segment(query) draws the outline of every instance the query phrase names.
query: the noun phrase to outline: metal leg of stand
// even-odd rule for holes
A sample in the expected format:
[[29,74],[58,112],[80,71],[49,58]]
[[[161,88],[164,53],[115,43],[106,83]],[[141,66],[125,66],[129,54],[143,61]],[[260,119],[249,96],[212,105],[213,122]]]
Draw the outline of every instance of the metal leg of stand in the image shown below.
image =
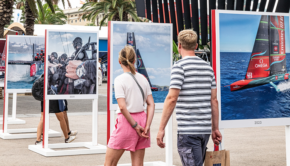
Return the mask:
[[222,136],[222,142],[220,144],[219,149],[221,150],[225,149],[225,144],[224,139],[225,141],[224,137],[225,139],[224,134],[224,129],[220,129],[220,132]]
[[92,142],[93,146],[97,146],[98,144],[98,139],[97,141],[98,133],[98,99],[93,99],[93,102],[92,109],[93,107],[92,116],[93,114],[92,119]]
[[16,113],[17,99],[17,93],[13,93],[13,98],[12,111],[12,119],[15,120],[16,118]]
[[286,126],[285,127],[285,133],[286,139],[285,137],[286,143],[286,166],[290,166],[290,126],[288,125]]
[[166,156],[166,166],[172,166],[173,164],[173,151],[172,153],[173,147],[173,140],[172,136],[173,138],[172,132],[173,126],[172,122],[173,124],[172,116],[171,116],[165,129],[165,137],[166,137],[165,139],[166,143],[165,141],[166,148],[165,146]]
[[49,100],[45,100],[45,121],[44,125],[45,125],[43,133],[44,133],[44,148],[47,149],[48,149],[48,140],[49,124]]
[[9,93],[6,93],[5,96],[5,107],[3,111],[4,115],[3,120],[3,126],[4,124],[3,129],[3,133],[7,133],[8,125],[8,111],[9,97]]

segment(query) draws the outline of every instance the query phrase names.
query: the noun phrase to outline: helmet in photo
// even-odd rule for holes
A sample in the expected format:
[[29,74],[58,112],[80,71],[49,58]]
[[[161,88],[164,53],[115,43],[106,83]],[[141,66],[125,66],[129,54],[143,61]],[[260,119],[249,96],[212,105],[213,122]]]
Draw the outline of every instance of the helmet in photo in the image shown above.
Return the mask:
[[74,49],[75,48],[76,48],[79,43],[82,45],[82,39],[80,37],[76,37],[73,42]]
[[52,52],[51,55],[52,57],[53,55],[56,60],[58,58],[58,54],[56,52]]
[[60,58],[61,59],[62,59],[66,60],[68,56],[67,55],[66,53],[65,53],[61,55]]

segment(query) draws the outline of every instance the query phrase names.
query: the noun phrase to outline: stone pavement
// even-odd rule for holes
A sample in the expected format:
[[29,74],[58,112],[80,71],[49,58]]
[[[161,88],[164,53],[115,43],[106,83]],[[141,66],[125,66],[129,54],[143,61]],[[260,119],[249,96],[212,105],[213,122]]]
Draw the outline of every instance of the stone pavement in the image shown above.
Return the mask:
[[[285,148],[285,134],[284,127],[278,127],[243,128],[239,129],[225,129],[224,136],[225,148],[231,150],[231,166],[281,166],[286,165]],[[7,140],[0,139],[0,166],[11,166],[18,165],[29,166],[33,165],[50,166],[50,165],[59,166],[67,165],[74,166],[81,166],[102,165],[104,162],[105,154],[71,156],[57,157],[44,157],[27,149],[29,144],[34,144],[35,139]],[[80,131],[75,142],[83,142],[91,140],[91,115],[71,114],[69,116],[70,125],[71,129]],[[159,122],[161,117],[161,113],[156,113],[151,128],[151,133],[152,137],[151,142],[151,148],[147,149],[146,152],[145,161],[165,161],[165,150],[157,147],[155,138],[156,138]],[[100,113],[98,117],[99,122],[98,133],[98,139],[100,144],[106,144],[106,114]],[[36,127],[39,121],[39,117],[31,116],[33,117],[20,118],[26,120],[27,124],[23,125],[9,125],[8,128],[27,128]],[[177,152],[176,141],[176,122],[174,119],[173,128],[173,161],[176,166],[182,166]],[[59,123],[54,115],[50,115],[50,128],[55,130],[60,131]],[[129,152],[125,152],[119,163],[130,163],[130,156]],[[49,143],[64,143],[64,138],[63,136],[59,138],[49,138]],[[213,145],[211,139],[208,145],[209,150],[213,150]]]

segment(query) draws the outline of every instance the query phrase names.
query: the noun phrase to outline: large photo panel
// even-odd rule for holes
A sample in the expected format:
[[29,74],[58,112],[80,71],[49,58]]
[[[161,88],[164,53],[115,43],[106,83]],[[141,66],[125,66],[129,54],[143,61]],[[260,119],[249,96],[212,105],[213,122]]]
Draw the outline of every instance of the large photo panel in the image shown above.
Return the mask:
[[111,22],[110,29],[111,38],[109,39],[110,47],[110,85],[111,91],[110,98],[111,110],[117,110],[117,101],[114,94],[114,87],[113,83],[115,78],[123,73],[123,71],[118,61],[119,53],[126,45],[130,45],[134,47],[136,52],[137,60],[135,64],[136,70],[145,77],[146,77],[150,84],[153,95],[154,100],[156,104],[156,108],[159,109],[163,108],[163,104],[166,97],[168,93],[170,82],[170,76],[172,64],[172,24],[143,23],[121,22]]
[[216,63],[217,67],[216,71],[217,75],[218,93],[220,104],[220,112],[221,128],[246,127],[267,126],[290,125],[290,107],[289,103],[290,97],[290,82],[289,78],[290,70],[290,48],[289,25],[289,14],[267,13],[231,12],[216,11],[216,30],[217,38],[216,42],[217,46]]
[[44,55],[45,41],[44,37],[28,36],[10,36],[10,34],[7,38],[6,48],[7,50],[7,54],[4,58],[6,62],[5,68],[6,68],[5,78],[5,82],[6,86],[5,85],[6,92],[11,93],[20,93],[31,92],[31,89],[34,82],[43,74],[44,70]]
[[47,99],[95,99],[99,97],[97,95],[98,91],[98,52],[99,48],[98,37],[98,31],[70,31],[50,30],[46,30],[46,52],[48,56],[46,56],[45,79],[45,86],[46,90],[45,94]]

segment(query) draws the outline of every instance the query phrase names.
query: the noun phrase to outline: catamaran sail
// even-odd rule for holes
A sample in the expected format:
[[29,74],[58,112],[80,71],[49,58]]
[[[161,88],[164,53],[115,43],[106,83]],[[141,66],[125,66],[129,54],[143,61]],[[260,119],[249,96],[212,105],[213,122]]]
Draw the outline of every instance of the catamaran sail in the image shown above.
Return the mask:
[[128,32],[127,35],[127,44],[132,46],[135,50],[137,61],[137,63],[135,63],[136,67],[135,65],[137,72],[138,72],[146,77],[150,85],[152,91],[158,91],[158,88],[152,86],[151,82],[149,77],[144,63],[142,59],[142,57],[140,53],[139,49],[137,49],[136,44],[134,32]]
[[273,82],[281,81],[289,79],[289,74],[286,69],[286,58],[285,35],[284,16],[261,16],[261,18],[253,50],[251,56],[246,75],[244,80],[238,81],[230,85],[231,91],[235,91],[239,90],[253,87],[270,83],[278,91],[279,91],[276,86]]

